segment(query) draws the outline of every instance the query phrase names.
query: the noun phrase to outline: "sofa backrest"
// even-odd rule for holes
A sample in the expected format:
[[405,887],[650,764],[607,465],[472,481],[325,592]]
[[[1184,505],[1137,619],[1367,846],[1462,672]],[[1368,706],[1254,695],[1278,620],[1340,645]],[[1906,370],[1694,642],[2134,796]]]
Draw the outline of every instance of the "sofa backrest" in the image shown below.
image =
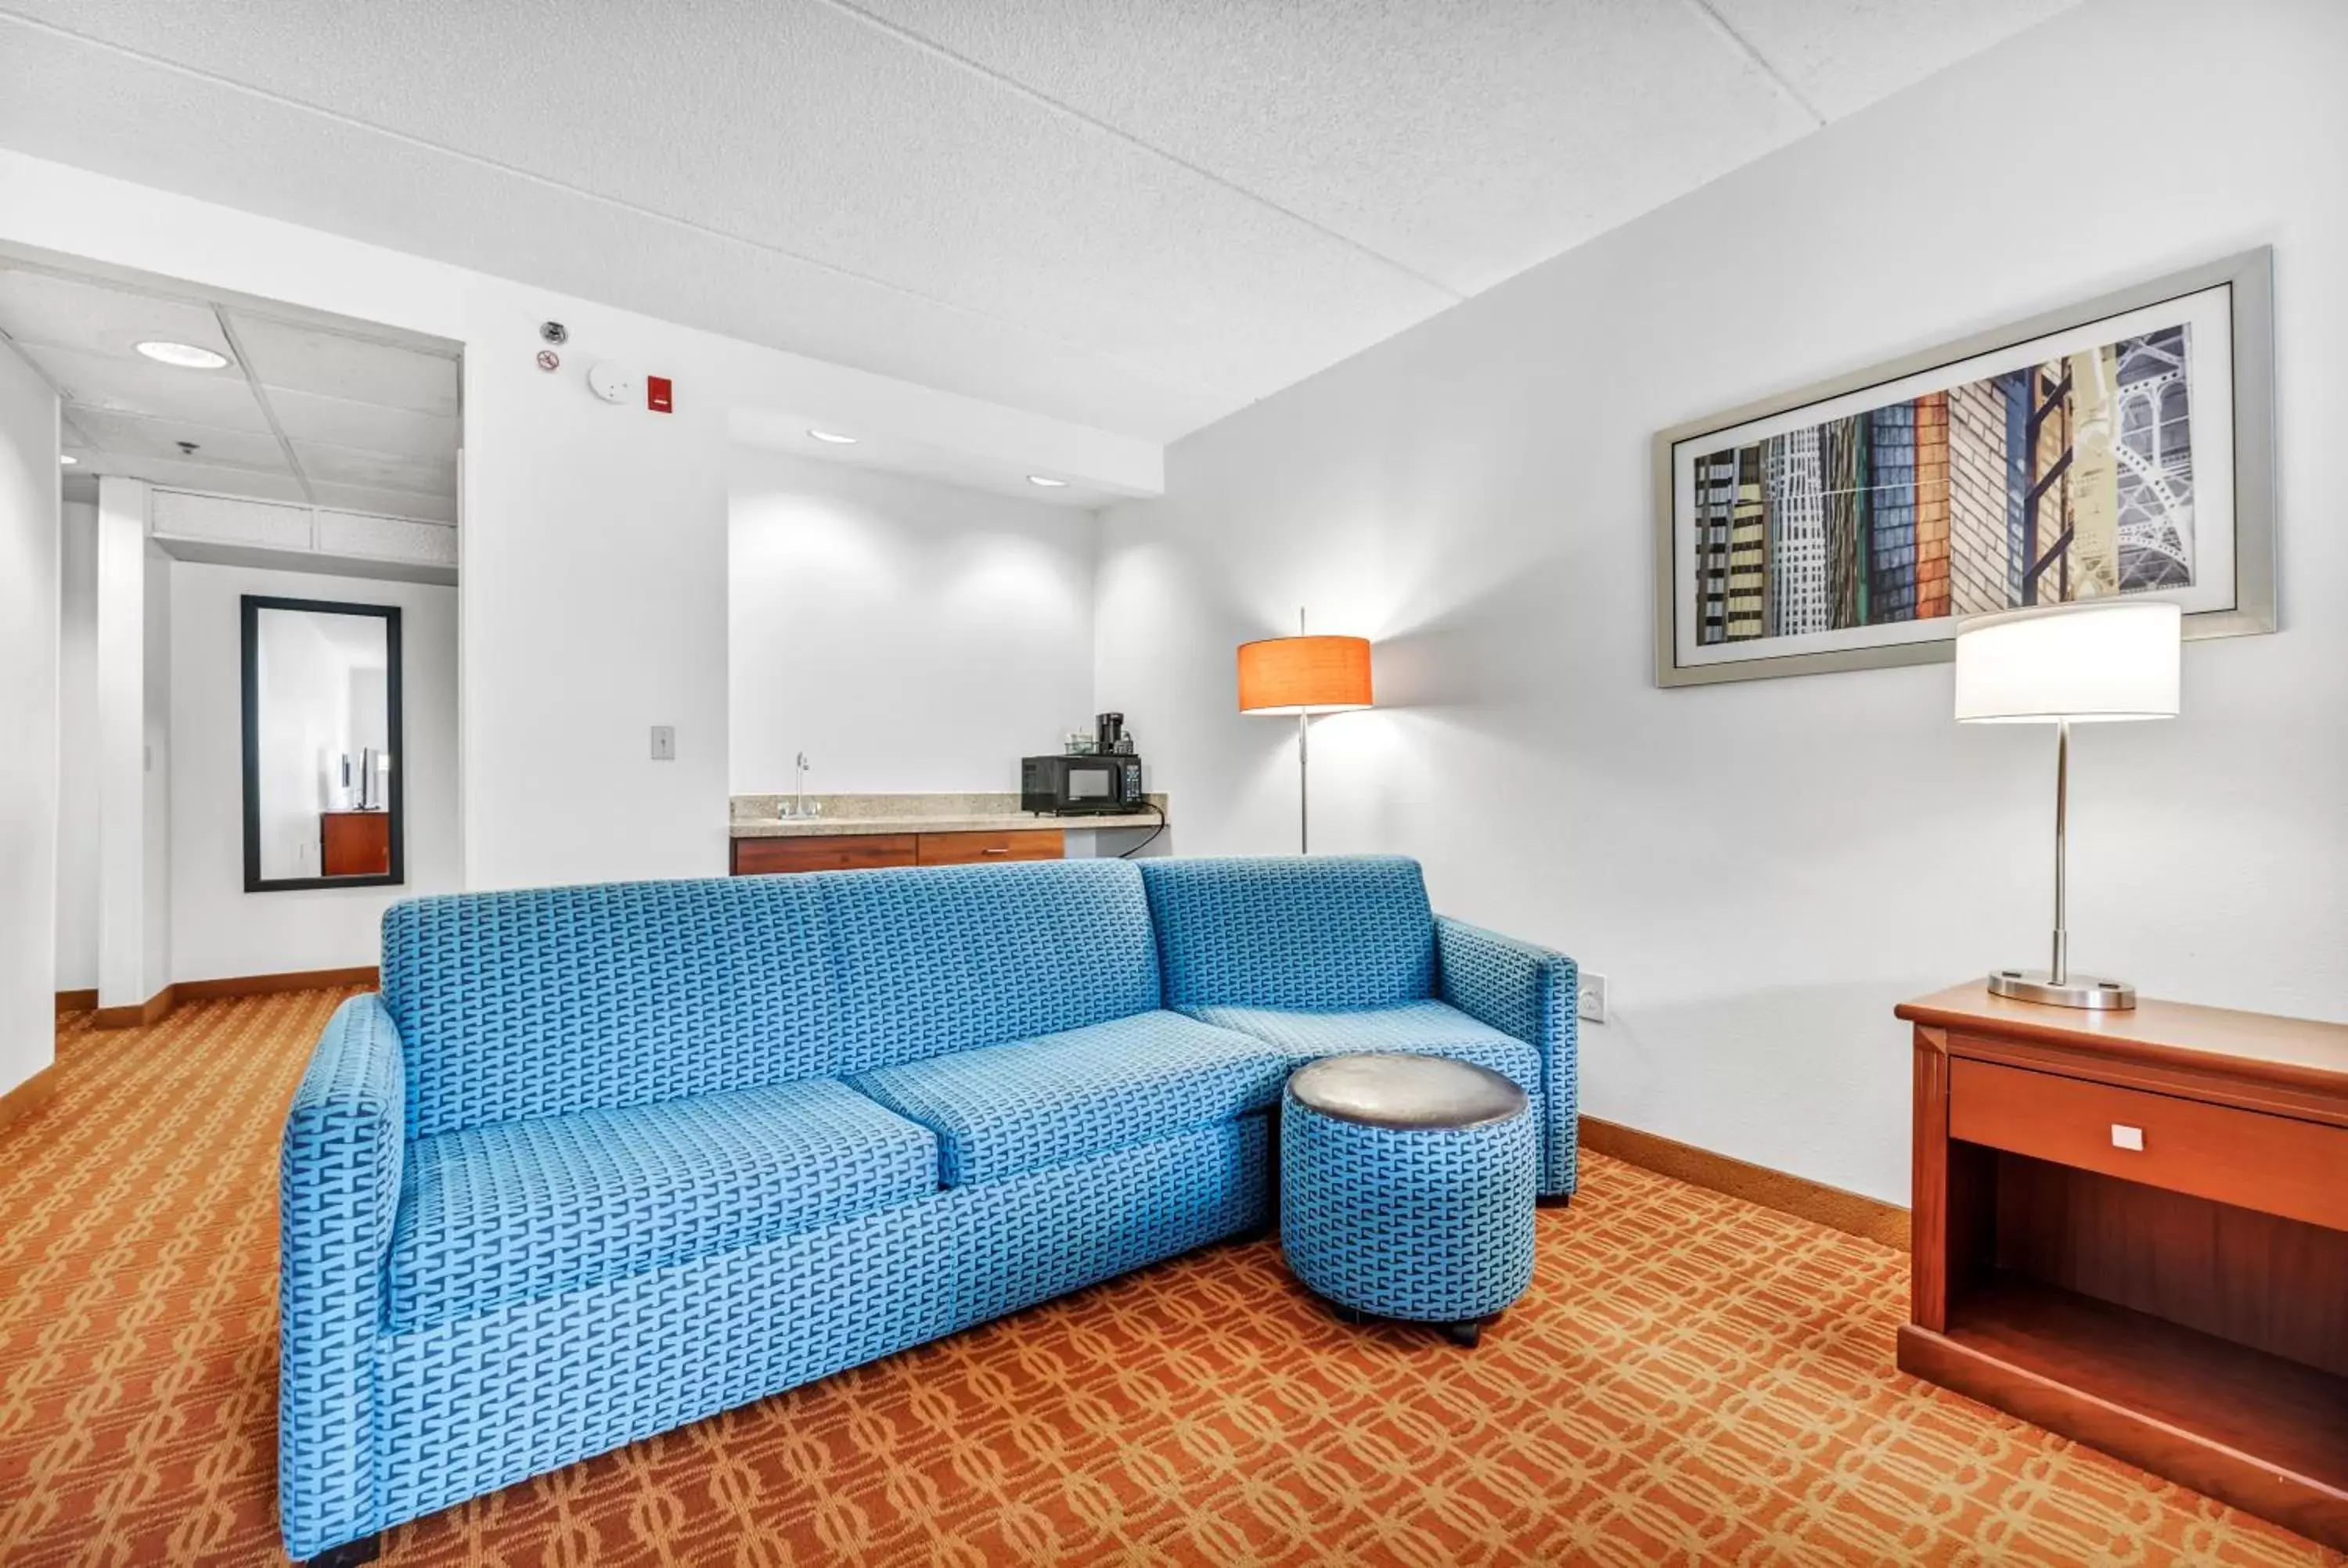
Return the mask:
[[1087,1025],[1156,1009],[1160,1003],[1158,957],[1140,875],[1128,861],[1077,859],[999,866],[885,870],[819,875],[832,961],[837,1034],[831,1071],[847,1072]]
[[1321,1010],[1369,1008],[1426,999],[1433,994],[1436,970],[1433,917],[1418,863],[1401,856],[1167,858],[1141,862],[1169,1007],[1227,1005]]
[[408,1136],[826,1075],[833,1071],[830,956],[823,940],[821,878],[786,876],[606,885],[426,897],[395,905],[383,918],[382,993],[401,1034],[406,1075]]

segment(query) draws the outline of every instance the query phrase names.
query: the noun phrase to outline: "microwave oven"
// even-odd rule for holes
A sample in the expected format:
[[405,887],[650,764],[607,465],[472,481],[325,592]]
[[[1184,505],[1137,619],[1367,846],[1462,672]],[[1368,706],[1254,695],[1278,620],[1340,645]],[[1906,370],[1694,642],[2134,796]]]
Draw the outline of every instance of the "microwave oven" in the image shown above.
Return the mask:
[[1047,815],[1128,814],[1146,810],[1141,760],[1134,754],[1060,754],[1026,757],[1022,764],[1021,810]]

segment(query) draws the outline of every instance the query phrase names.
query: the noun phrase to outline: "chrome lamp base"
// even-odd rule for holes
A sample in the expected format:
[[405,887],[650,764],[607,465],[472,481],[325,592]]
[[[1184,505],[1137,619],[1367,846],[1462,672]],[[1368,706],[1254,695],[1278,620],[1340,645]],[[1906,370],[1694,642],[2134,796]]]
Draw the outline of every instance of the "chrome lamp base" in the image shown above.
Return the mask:
[[2132,984],[2110,979],[2066,977],[2057,980],[2049,970],[1997,969],[1988,975],[1988,988],[1993,995],[2027,1001],[2095,1010],[2129,1010],[2137,1007],[2137,990]]

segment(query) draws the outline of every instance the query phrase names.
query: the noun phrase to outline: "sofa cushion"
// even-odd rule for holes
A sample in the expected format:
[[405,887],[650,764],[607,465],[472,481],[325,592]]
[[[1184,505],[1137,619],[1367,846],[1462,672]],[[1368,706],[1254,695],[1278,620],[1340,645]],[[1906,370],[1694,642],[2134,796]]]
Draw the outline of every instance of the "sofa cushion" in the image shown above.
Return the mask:
[[996,866],[913,868],[819,874],[835,987],[837,1075],[1125,1018],[1159,1006],[1157,951],[1139,873],[1125,860],[1076,860]]
[[1155,1011],[1051,1035],[878,1069],[852,1079],[855,1087],[938,1135],[947,1184],[973,1185],[1201,1126],[1273,1103],[1289,1070],[1287,1054],[1266,1042],[1165,1011]]
[[385,913],[382,933],[382,994],[399,1031],[407,1071],[407,1132],[417,1138],[472,1126],[678,1099],[705,1092],[837,1075],[830,1056],[830,972],[823,937],[820,888],[803,877],[742,877],[451,895],[403,901]]
[[1436,994],[1434,920],[1416,861],[1396,856],[1304,858],[1164,859],[1139,863],[1159,948],[1165,1006],[1182,1009],[1222,1005],[1317,1010],[1375,1008],[1426,999]]
[[1188,1009],[1200,1021],[1253,1037],[1283,1051],[1292,1067],[1325,1056],[1358,1052],[1403,1052],[1443,1057],[1469,1062],[1503,1074],[1536,1098],[1543,1088],[1540,1054],[1534,1046],[1491,1028],[1441,1001],[1421,1000],[1387,1008],[1317,1012],[1222,1006]]
[[497,1307],[767,1240],[932,1194],[938,1189],[937,1142],[932,1134],[836,1081],[819,1080],[458,1131],[411,1143],[388,1265],[387,1327],[400,1332],[484,1313]]

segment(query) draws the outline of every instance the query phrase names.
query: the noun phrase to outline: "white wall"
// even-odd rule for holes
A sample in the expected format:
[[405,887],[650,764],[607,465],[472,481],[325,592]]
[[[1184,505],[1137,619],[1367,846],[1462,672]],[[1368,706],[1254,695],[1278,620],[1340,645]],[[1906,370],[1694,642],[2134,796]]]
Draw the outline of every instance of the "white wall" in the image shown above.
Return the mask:
[[168,709],[170,685],[168,563],[147,539],[148,486],[108,475],[98,485],[96,581],[95,728],[98,741],[98,1001],[105,1008],[142,1006],[170,981],[168,820],[170,752]]
[[1894,1001],[2002,964],[2044,961],[2052,741],[2042,730],[1957,727],[1947,665],[1663,692],[1652,685],[1650,437],[1657,428],[2266,241],[2277,247],[2282,633],[2188,645],[2183,719],[2083,732],[2074,750],[2073,939],[2078,960],[2123,971],[2156,996],[2348,1019],[2348,531],[2337,526],[2335,432],[2348,425],[2348,101],[2332,77],[2348,53],[2348,7],[2280,1],[2090,3],[1174,446],[1166,500],[1116,508],[1102,544],[1097,697],[1148,733],[1159,780],[1181,803],[1186,853],[1277,850],[1293,844],[1292,732],[1233,712],[1232,644],[1287,627],[1303,601],[1322,629],[1376,636],[1382,712],[1330,720],[1315,729],[1316,848],[1405,850],[1425,858],[1437,907],[1558,946],[1611,979],[1615,1020],[1583,1035],[1587,1111],[1896,1202],[1907,1196],[1910,1063]]
[[53,1061],[57,950],[54,923],[57,867],[57,817],[59,764],[60,517],[57,401],[43,381],[14,353],[0,347],[0,734],[7,738],[0,746],[0,1093],[13,1090]]
[[149,996],[179,976],[175,967],[176,930],[171,909],[175,861],[172,846],[171,804],[174,789],[173,771],[172,695],[176,684],[171,585],[174,562],[149,541],[141,549],[143,629],[139,646],[144,673],[140,688],[140,835],[142,949],[147,958]]
[[[457,765],[458,589],[449,587],[175,561],[170,567],[172,774],[170,900],[174,979],[182,980],[361,966],[378,962],[381,912],[399,898],[454,890],[463,885]],[[242,891],[241,600],[245,593],[397,606],[402,610],[405,886]]]
[[[747,410],[797,411],[804,422],[843,423],[914,452],[976,454],[1143,494],[1156,487],[1158,451],[1148,444],[683,328],[565,296],[12,153],[0,152],[0,238],[431,333],[463,343],[466,452],[461,492],[462,836],[469,886],[723,873],[726,857],[726,448],[730,418]],[[675,414],[602,405],[584,388],[584,368],[602,358],[675,378]],[[536,369],[537,324],[553,318],[570,328],[560,374]],[[650,760],[648,728],[676,726],[676,761]]]
[[96,989],[98,971],[98,747],[97,709],[97,594],[98,516],[93,500],[68,500],[63,503],[59,652],[60,729],[57,988],[61,990]]
[[851,469],[737,446],[733,455],[730,573],[732,773],[734,793],[782,793],[792,787],[794,753],[808,753],[810,791],[1015,791],[1021,756],[1057,750],[1063,733],[1091,726],[1094,522],[1088,514],[928,481]]

